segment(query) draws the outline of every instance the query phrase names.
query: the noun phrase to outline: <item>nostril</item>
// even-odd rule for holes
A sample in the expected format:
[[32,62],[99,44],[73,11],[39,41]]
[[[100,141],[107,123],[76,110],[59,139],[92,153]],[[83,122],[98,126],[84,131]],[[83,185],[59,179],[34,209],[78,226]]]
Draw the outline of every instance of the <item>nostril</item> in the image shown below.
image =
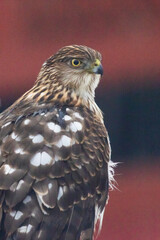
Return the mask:
[[97,67],[101,64],[100,60],[96,59],[94,62],[94,66]]

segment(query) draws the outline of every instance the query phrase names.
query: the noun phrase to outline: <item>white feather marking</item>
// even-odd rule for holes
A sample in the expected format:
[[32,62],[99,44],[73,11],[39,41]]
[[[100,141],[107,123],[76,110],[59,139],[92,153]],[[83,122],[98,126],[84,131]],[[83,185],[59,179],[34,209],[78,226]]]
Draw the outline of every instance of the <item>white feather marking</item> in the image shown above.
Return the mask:
[[63,194],[63,189],[60,185],[58,195],[57,199],[59,200],[62,196]]
[[1,128],[4,128],[11,124],[11,122],[8,122],[4,124]]
[[55,127],[54,131],[55,133],[59,133],[61,131],[61,127],[60,126],[56,124]]
[[71,142],[71,138],[70,138],[67,136],[63,135],[61,139],[62,141],[63,146],[67,147],[70,146]]
[[17,211],[15,216],[15,220],[16,220],[20,219],[23,215],[24,214],[20,211]]
[[60,148],[62,147],[62,141],[60,139],[56,144],[57,147]]
[[47,125],[49,129],[55,132],[55,133],[59,133],[61,131],[61,127],[58,125],[52,122],[49,122]]
[[52,158],[49,154],[44,151],[43,151],[41,155],[41,164],[43,165],[47,165],[51,163]]
[[15,140],[18,142],[22,141],[21,140],[21,137],[17,136]]
[[38,234],[39,240],[43,232],[41,229]]
[[16,213],[16,211],[12,211],[8,214],[13,217],[14,217]]
[[28,125],[31,121],[30,119],[25,119],[24,121],[24,125]]
[[39,152],[37,153],[32,157],[30,162],[31,162],[32,165],[36,167],[40,166],[41,157],[41,153]]
[[18,183],[17,188],[17,190],[19,190],[23,184],[24,182],[24,180],[20,180]]
[[39,143],[43,142],[44,138],[41,134],[39,134],[35,136],[32,140],[33,143]]
[[76,165],[76,167],[79,167],[77,168],[82,169],[82,166],[80,165]]
[[[94,223],[95,231],[97,226],[98,228],[97,236],[98,236],[101,230],[103,219],[104,212],[105,210],[105,206],[104,209],[100,209],[102,208],[98,207],[98,204],[96,204],[95,209],[95,221]],[[114,169],[117,165],[119,163],[115,163],[110,160],[108,163],[108,171],[109,181],[109,185],[110,189],[114,189],[115,185],[114,173]]]
[[[43,195],[38,194],[40,195],[38,195],[39,201],[41,201],[42,205],[43,203],[42,208],[43,206],[44,205],[46,206],[44,207],[50,208],[52,207],[43,200]],[[44,195],[45,195],[45,194],[44,193]]]
[[31,216],[36,217],[36,215],[34,211],[33,213],[32,211]]
[[82,124],[81,123],[76,121],[75,123],[74,121],[74,124],[78,131],[82,130]]
[[49,215],[48,214],[44,209],[42,205],[42,198],[37,194],[36,194],[39,205],[42,211],[45,215]]
[[11,174],[16,171],[16,169],[11,167],[9,166],[11,165],[5,164],[4,167],[4,174],[7,174],[5,175],[10,174]]
[[72,122],[69,126],[70,130],[73,132],[77,132],[77,128],[76,127]]
[[36,167],[37,167],[41,165],[47,165],[51,163],[52,158],[49,154],[44,151],[41,153],[40,152],[35,154],[31,159],[31,164]]
[[65,121],[67,121],[71,120],[71,117],[69,115],[65,115],[64,118]]
[[26,204],[30,202],[31,201],[31,197],[29,196],[27,196],[23,201],[24,204]]
[[60,139],[57,143],[56,146],[60,148],[63,146],[68,147],[71,145],[71,141],[72,139],[65,135],[62,135]]
[[16,139],[17,135],[17,133],[16,135],[14,131],[11,135],[12,140],[13,139]]
[[108,163],[108,170],[109,184],[110,189],[112,190],[117,187],[115,187],[116,182],[114,178],[114,173],[115,173],[114,169],[118,164],[119,163],[114,163],[114,162],[110,160]]
[[33,226],[30,224],[29,224],[27,228],[27,233],[30,232]]
[[73,113],[74,116],[82,120],[85,119],[77,112]]
[[51,189],[53,185],[52,183],[49,183],[48,186],[49,189]]
[[29,233],[33,227],[30,223],[29,225],[25,226],[20,226],[22,227],[18,228],[18,232],[23,233]]
[[29,135],[29,139],[32,139],[36,136],[33,135]]
[[55,124],[56,123],[50,122],[48,123],[47,124],[47,125],[49,129],[54,131]]
[[97,236],[98,236],[101,230],[102,226],[103,219],[105,208],[105,206],[103,210],[100,209],[100,207],[98,207],[97,203],[95,206],[95,217],[94,226],[95,230],[97,226],[98,227]]
[[15,151],[16,154],[21,154],[21,155],[25,154],[25,153],[22,148],[17,148]]

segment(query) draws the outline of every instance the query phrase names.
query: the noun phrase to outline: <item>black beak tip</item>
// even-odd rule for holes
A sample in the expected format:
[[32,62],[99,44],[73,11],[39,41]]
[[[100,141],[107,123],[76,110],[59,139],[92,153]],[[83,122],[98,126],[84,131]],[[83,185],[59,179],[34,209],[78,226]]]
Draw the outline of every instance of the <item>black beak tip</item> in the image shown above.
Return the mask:
[[102,65],[99,65],[97,69],[97,73],[96,71],[97,74],[101,74],[102,77],[103,73],[103,69]]

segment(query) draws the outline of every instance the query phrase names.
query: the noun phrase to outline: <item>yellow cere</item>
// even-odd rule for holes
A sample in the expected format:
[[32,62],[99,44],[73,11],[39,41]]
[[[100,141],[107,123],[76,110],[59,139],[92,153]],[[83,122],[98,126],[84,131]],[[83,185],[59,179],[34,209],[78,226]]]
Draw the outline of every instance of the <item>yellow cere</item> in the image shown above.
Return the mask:
[[99,66],[101,63],[99,59],[96,59],[95,63],[94,64],[95,66]]

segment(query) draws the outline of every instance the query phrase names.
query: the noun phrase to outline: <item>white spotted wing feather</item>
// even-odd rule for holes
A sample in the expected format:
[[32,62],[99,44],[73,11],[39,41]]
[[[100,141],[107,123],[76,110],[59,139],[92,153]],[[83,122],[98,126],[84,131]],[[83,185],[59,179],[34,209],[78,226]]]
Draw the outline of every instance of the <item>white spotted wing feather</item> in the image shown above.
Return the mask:
[[[8,240],[10,235],[18,239],[47,239],[63,239],[64,231],[67,237],[73,227],[76,229],[80,237],[85,236],[86,232],[87,221],[90,228],[89,232],[92,236],[94,226],[95,210],[95,205],[102,213],[106,202],[108,193],[108,182],[107,163],[109,159],[110,150],[107,143],[107,134],[105,128],[98,120],[94,119],[88,111],[81,110],[77,108],[65,108],[61,109],[55,108],[51,110],[43,111],[24,116],[18,121],[15,115],[11,121],[2,121],[1,125],[0,136],[1,140],[0,145],[0,201],[1,213],[0,217],[3,216],[3,221],[1,221],[1,234]],[[54,232],[51,238],[47,238],[47,231],[52,231]],[[87,213],[88,205],[92,211]],[[70,236],[66,239],[75,239]],[[86,221],[83,219],[86,214]],[[73,236],[77,233],[72,232]],[[78,211],[78,205],[81,212]],[[58,228],[59,230],[53,230]]]

